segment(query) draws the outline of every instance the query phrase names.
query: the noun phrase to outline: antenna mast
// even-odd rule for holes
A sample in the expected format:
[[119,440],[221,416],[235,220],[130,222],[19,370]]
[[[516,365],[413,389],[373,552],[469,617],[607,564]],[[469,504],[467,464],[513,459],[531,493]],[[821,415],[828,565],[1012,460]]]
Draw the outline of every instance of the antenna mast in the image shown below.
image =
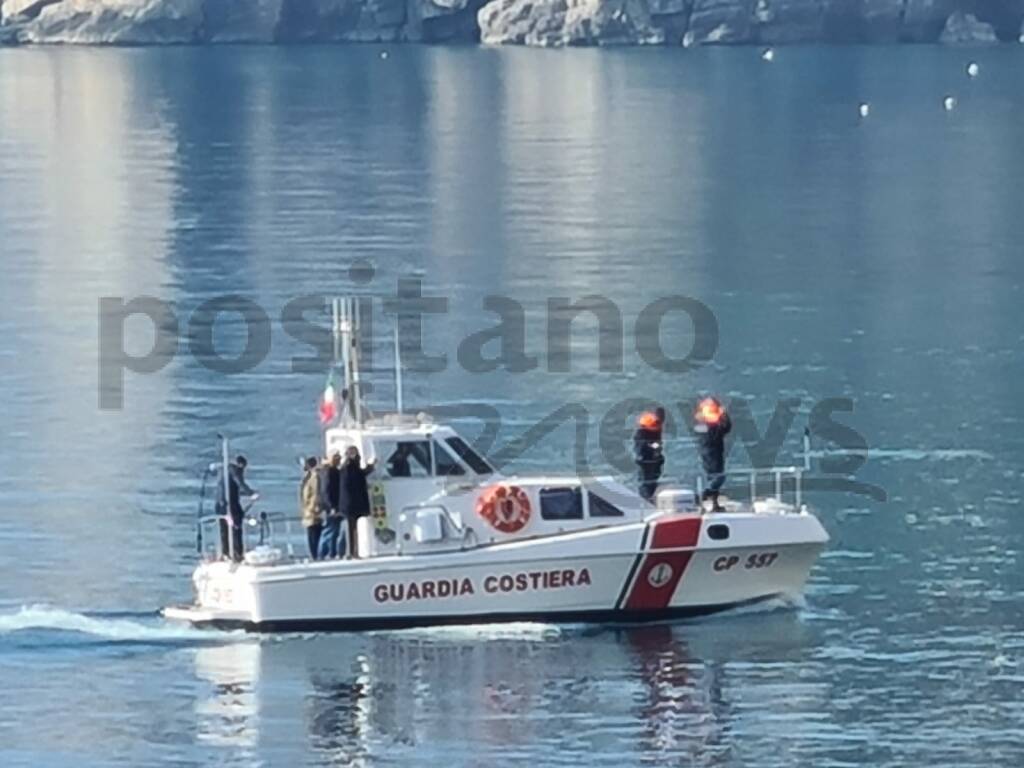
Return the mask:
[[360,374],[360,312],[359,299],[355,297],[334,298],[332,305],[333,332],[335,343],[335,364],[340,359],[343,371],[344,385],[347,395],[344,407],[349,417],[359,426],[363,425],[362,390]]
[[400,340],[399,317],[396,314],[394,326],[394,352],[395,386],[396,411],[400,416],[403,412],[403,391],[402,370]]

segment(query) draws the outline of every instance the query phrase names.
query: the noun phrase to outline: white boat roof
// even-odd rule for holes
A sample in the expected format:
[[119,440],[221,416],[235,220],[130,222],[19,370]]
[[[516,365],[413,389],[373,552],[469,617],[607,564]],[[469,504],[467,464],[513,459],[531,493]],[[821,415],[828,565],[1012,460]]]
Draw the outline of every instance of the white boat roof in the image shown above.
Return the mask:
[[424,414],[415,415],[403,414],[390,414],[369,419],[360,425],[355,423],[338,425],[327,430],[328,435],[334,433],[347,435],[356,434],[385,438],[409,436],[424,437],[439,433],[451,436],[458,434],[449,426],[435,422]]

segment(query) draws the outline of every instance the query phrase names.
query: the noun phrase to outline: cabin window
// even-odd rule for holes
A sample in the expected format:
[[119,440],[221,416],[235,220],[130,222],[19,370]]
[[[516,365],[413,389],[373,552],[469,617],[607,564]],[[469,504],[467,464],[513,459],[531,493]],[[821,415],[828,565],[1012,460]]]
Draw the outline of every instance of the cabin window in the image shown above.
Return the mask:
[[433,446],[434,452],[436,474],[439,476],[459,476],[465,474],[465,470],[459,462],[440,444],[435,441]]
[[591,518],[600,517],[622,517],[624,514],[622,510],[610,502],[592,492],[588,492],[589,515]]
[[539,493],[542,520],[579,520],[583,518],[582,494],[578,487],[564,487],[560,488],[542,488]]
[[378,459],[383,460],[382,467],[384,476],[394,478],[429,477],[431,473],[430,442],[426,440],[406,440],[402,441],[383,441],[376,446]]
[[459,436],[446,438],[446,442],[460,459],[468,465],[476,474],[483,475],[491,474],[494,470],[485,459],[480,455]]

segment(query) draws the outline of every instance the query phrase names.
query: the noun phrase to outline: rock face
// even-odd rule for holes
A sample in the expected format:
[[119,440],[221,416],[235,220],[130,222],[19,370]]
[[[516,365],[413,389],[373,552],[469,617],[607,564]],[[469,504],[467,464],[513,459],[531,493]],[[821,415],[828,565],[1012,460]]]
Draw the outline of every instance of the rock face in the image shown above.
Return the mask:
[[37,17],[43,8],[61,0],[0,0],[0,20],[5,24],[11,23],[17,20],[26,20]]
[[690,13],[689,25],[683,39],[683,44],[687,46],[698,44],[746,42],[752,38],[753,19],[752,15],[753,3],[734,0],[695,0]]
[[134,44],[194,42],[202,21],[202,0],[65,0],[45,5],[28,21],[20,32],[21,40],[31,42]]
[[928,42],[975,43],[1024,38],[1024,0],[0,0],[0,40],[43,42],[119,43],[369,41],[477,41],[534,45],[683,44],[781,44],[795,42]]
[[283,10],[284,0],[203,0],[203,39],[214,43],[247,42],[270,42],[274,40],[278,22]]
[[958,11],[949,17],[940,37],[941,42],[947,44],[965,45],[976,44],[993,44],[998,42],[994,27],[990,24],[981,22],[973,15]]
[[403,39],[403,30],[407,22],[406,4],[404,0],[282,0],[274,36],[276,40],[288,41],[390,41]]
[[484,6],[478,13],[481,41],[489,44],[512,43],[541,46],[632,44],[658,44],[664,41],[663,32],[653,26],[647,3],[642,0],[496,0]]
[[442,42],[452,40],[480,42],[480,31],[477,19],[478,13],[488,0],[417,0],[413,0],[412,8],[417,9],[421,18],[420,39],[425,42]]
[[757,0],[754,7],[754,20],[759,41],[763,43],[779,44],[819,39],[823,38],[824,19],[823,4],[818,0]]

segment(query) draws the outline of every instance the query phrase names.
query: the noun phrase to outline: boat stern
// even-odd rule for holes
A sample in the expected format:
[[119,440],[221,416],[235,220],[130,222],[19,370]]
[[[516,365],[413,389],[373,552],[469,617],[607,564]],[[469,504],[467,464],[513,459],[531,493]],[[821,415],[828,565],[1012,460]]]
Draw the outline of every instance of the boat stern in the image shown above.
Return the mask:
[[194,604],[185,606],[167,606],[160,612],[167,620],[187,622],[195,626],[213,626],[227,628],[234,628],[251,626],[259,621],[259,603],[254,582],[254,569],[250,566],[222,560],[201,563],[193,574]]

